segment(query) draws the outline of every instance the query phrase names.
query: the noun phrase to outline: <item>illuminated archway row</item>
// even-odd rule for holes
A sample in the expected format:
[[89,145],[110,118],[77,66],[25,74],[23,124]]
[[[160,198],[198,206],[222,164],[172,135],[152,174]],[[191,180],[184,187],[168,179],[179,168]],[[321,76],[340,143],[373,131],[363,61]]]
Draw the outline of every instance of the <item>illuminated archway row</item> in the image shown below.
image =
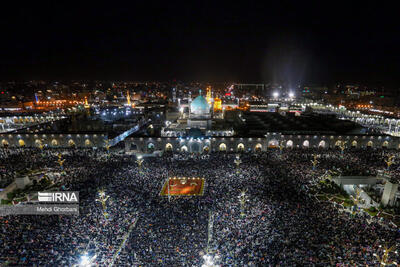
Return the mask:
[[[207,143],[204,144],[195,142],[196,143],[191,143],[190,146],[186,145],[187,144],[179,146],[179,144],[176,144],[176,151],[186,152],[190,151],[198,153],[203,152],[207,153],[211,151],[210,149],[210,145]],[[156,145],[152,142],[148,142],[150,143],[146,143],[146,152],[152,153],[156,148]],[[174,145],[170,142],[169,142],[164,145],[164,151],[169,152],[175,151],[174,150]],[[127,143],[127,146],[131,149],[129,150],[133,150],[137,151],[140,147],[136,143]],[[223,143],[222,147],[225,145],[225,150],[227,146]]]
[[[288,140],[288,142],[287,140],[285,144],[285,140],[282,145],[283,145],[283,147],[289,148],[293,148],[294,144],[293,140]],[[309,142],[310,141],[307,140],[303,141],[302,146],[302,147],[307,148],[310,146]],[[325,147],[325,141],[321,141],[319,144],[319,147]]]
[[[223,152],[227,151],[228,149],[226,144],[224,143],[220,143],[218,147],[218,151]],[[236,147],[236,151],[239,152],[244,152],[246,147],[245,146],[243,143],[239,143]],[[254,147],[254,151],[256,151],[258,152],[262,150],[262,145],[261,143],[257,143]]]
[[[257,152],[262,151],[263,147],[261,143],[257,143],[254,147],[246,147],[244,143],[239,143],[233,147],[230,151],[243,152],[247,149]],[[226,143],[220,143],[217,147],[217,151],[223,152],[229,150]],[[282,142],[283,147],[289,148],[293,148],[294,144],[293,140],[288,140]],[[279,143],[275,140],[271,140],[268,144],[268,148],[279,148]],[[301,147],[306,148],[310,147],[310,140],[305,140],[301,142]],[[321,140],[318,144],[318,148],[327,148],[327,143],[325,140]],[[165,151],[172,151],[175,149],[171,143],[167,143],[165,146]],[[187,145],[183,145],[177,148],[182,152],[186,152],[190,150]],[[206,144],[201,150],[208,153],[210,151],[210,147]],[[147,147],[148,151],[152,150],[155,147],[153,143],[148,143]],[[342,145],[344,141],[338,140],[335,143],[335,147],[338,147]],[[351,147],[357,147],[358,143],[355,139],[351,143]],[[373,141],[368,141],[365,147],[373,147]],[[382,143],[382,147],[388,147],[389,144],[387,140]],[[195,152],[200,152],[198,147],[192,147],[191,150]],[[400,149],[400,143],[398,148]]]
[[[165,146],[165,151],[169,152],[173,151],[173,145],[171,143],[167,143]],[[204,151],[202,152],[208,153],[210,150],[209,146],[205,145],[207,146],[204,146],[202,150]],[[187,146],[185,145],[183,146],[182,146],[180,150],[183,152],[187,152],[188,150]]]
[[[34,141],[34,145],[35,147],[39,147],[43,145],[47,145],[43,141],[39,139],[35,139]],[[58,140],[54,139],[53,138],[50,142],[50,143],[52,147],[56,147],[60,145],[59,144]],[[18,139],[18,146],[21,147],[25,147],[26,145],[26,143],[24,139]],[[76,146],[75,140],[69,139],[67,143],[67,144],[69,147]],[[8,140],[4,139],[1,140],[1,144],[4,148],[5,147],[10,145]],[[92,146],[93,144],[91,140],[89,139],[85,139],[84,144],[86,146]]]
[[79,134],[78,133],[70,134],[61,133],[57,134],[45,133],[28,133],[24,134],[20,133],[0,133],[0,146],[17,147],[35,147],[39,148],[48,147],[68,147],[72,146],[81,147],[90,147],[94,146],[99,147],[103,147],[105,144],[107,138],[105,134],[99,134],[93,133],[87,134],[83,133]]
[[[243,143],[239,143],[236,147],[236,152],[244,152],[246,148],[244,144]],[[220,143],[218,146],[218,151],[223,152],[227,151],[228,149],[226,144],[224,143]],[[261,151],[262,149],[262,145],[261,143],[257,143],[254,148],[254,151]],[[180,147],[180,151],[183,152],[187,152],[189,151],[188,146],[184,145]],[[165,150],[168,151],[172,151],[172,144],[168,143],[167,143],[165,147]],[[210,147],[207,145],[205,145],[202,150],[202,151],[207,153],[210,152]],[[195,152],[200,152],[196,150]]]
[[127,152],[134,152],[148,153],[152,151],[165,151],[197,153],[224,151],[235,152],[248,152],[267,151],[268,149],[291,148],[319,148],[324,149],[336,147],[349,149],[354,148],[378,147],[399,148],[400,138],[389,136],[347,136],[297,135],[290,135],[275,133],[265,134],[265,138],[259,137],[227,137],[200,137],[196,138],[186,137],[179,137],[175,138],[167,137],[133,137],[125,139],[125,148]]
[[[284,147],[291,148],[292,148],[294,144],[292,140],[288,140],[284,146]],[[324,140],[323,140],[319,142],[318,147],[325,148],[327,147],[326,141]],[[310,144],[308,140],[304,140],[302,144],[302,147],[306,148],[310,146]],[[337,140],[335,143],[335,147],[339,147],[343,144],[347,144],[340,140]],[[355,148],[358,147],[358,142],[355,140],[354,139],[351,143],[351,147]],[[368,141],[366,145],[366,147],[374,147],[374,145],[373,141]],[[386,148],[389,146],[389,142],[388,141],[384,141],[382,144],[383,149],[384,148]],[[277,146],[273,144],[271,146],[271,143],[275,141],[271,141],[270,140],[270,145],[267,147],[271,148],[275,148]],[[398,146],[398,149],[400,149],[400,143]]]

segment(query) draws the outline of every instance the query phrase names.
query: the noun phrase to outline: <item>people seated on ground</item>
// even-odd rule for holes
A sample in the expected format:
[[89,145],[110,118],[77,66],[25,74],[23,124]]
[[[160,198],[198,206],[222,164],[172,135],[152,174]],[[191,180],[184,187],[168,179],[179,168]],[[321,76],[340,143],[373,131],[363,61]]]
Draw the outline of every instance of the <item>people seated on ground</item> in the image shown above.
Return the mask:
[[[309,185],[313,179],[324,174],[334,166],[344,173],[354,175],[365,174],[376,175],[376,171],[385,167],[382,151],[377,150],[366,153],[356,149],[342,153],[337,150],[297,149],[285,150],[280,154],[279,149],[256,154],[246,153],[240,154],[241,163],[238,169],[234,162],[237,154],[223,153],[211,153],[207,156],[182,154],[172,157],[146,158],[139,170],[135,157],[109,153],[100,150],[62,149],[43,150],[25,148],[21,149],[1,149],[0,154],[0,166],[6,170],[1,178],[13,177],[12,173],[24,168],[36,169],[44,167],[55,170],[61,170],[57,160],[59,152],[64,159],[62,184],[69,190],[80,192],[80,216],[12,216],[0,217],[0,265],[21,266],[71,266],[80,262],[82,254],[96,255],[95,263],[100,266],[110,265],[132,223],[136,222],[114,264],[118,266],[202,266],[207,249],[215,262],[223,266],[374,266],[379,264],[374,254],[383,255],[383,245],[400,245],[400,232],[374,219],[369,222],[360,214],[353,216],[346,213],[339,213],[333,206],[309,197],[304,191],[304,185]],[[159,194],[167,173],[172,177],[205,177],[206,183],[203,197],[163,197]],[[101,203],[97,200],[100,187],[104,189],[109,198],[106,203],[107,219],[104,215]],[[396,163],[389,168],[392,175],[398,175],[400,165]],[[317,167],[313,171],[311,161],[315,153],[319,154]],[[209,218],[213,218],[213,229],[211,238],[208,243]],[[246,200],[242,205],[238,196],[244,191]],[[400,263],[399,255],[392,253],[390,258]]]

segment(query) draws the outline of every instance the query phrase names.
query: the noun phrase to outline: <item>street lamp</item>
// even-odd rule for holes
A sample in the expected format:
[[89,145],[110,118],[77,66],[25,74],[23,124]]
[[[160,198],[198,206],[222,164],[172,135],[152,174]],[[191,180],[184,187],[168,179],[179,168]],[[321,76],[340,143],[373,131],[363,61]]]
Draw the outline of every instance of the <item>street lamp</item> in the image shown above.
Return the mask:
[[105,147],[107,151],[107,153],[109,153],[110,145],[109,144],[109,140],[107,140],[109,139],[105,140]]
[[274,91],[273,96],[275,99],[279,97],[279,92],[275,92]]
[[240,165],[242,161],[240,159],[240,155],[236,155],[236,159],[234,161],[235,165],[236,163],[237,168],[239,168],[239,164]]
[[43,150],[44,146],[43,141],[43,139],[40,139],[39,142],[39,146],[40,150]]
[[396,156],[392,155],[387,157],[389,158],[386,160],[385,159],[385,163],[387,164],[387,169],[388,171],[390,167],[394,162],[393,158]]
[[137,155],[137,158],[136,163],[137,163],[139,168],[141,168],[142,164],[144,160],[140,154],[138,157]]
[[344,142],[343,140],[342,143],[341,141],[339,147],[341,150],[341,154],[344,154],[344,151],[346,148],[347,141]]
[[313,170],[317,169],[316,168],[317,163],[318,165],[317,155],[315,154],[313,156],[314,158],[315,159],[311,160],[313,166]]
[[108,213],[106,211],[106,201],[108,200],[109,196],[107,196],[104,190],[105,189],[100,189],[99,192],[99,198],[95,200],[101,202],[103,209],[103,214],[106,220],[107,218],[108,220]]
[[63,164],[65,160],[66,159],[62,159],[62,155],[60,152],[58,155],[58,160],[57,161],[60,166],[61,169],[63,169]]
[[294,96],[295,96],[293,92],[289,92],[289,98],[294,98]]
[[284,148],[284,141],[281,141],[279,145],[280,153],[282,156],[282,151]]
[[[383,253],[384,253],[382,257],[382,258],[375,253],[373,255],[377,258],[379,262],[382,266],[391,265],[393,265],[392,264],[397,266],[397,262],[391,261],[389,259],[389,253],[393,251],[395,248],[395,246],[393,246],[389,248],[386,247],[388,246],[384,246]],[[398,254],[398,252],[396,251],[393,252],[396,254]],[[379,248],[383,247],[380,244]]]
[[244,211],[245,207],[245,203],[247,202],[247,198],[246,193],[247,190],[242,190],[240,194],[238,198],[239,198],[241,207],[240,210],[241,208],[241,217],[244,217],[245,215]]

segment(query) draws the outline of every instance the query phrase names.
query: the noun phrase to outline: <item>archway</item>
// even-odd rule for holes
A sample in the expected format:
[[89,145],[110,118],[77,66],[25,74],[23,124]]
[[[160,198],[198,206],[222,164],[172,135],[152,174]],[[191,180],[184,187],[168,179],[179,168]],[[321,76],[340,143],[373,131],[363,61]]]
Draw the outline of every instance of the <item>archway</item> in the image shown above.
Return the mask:
[[91,141],[88,139],[86,139],[85,142],[85,146],[91,146]]
[[54,146],[58,146],[58,141],[55,139],[54,138],[51,142],[51,145]]
[[384,141],[382,144],[383,149],[384,148],[387,148],[389,144],[388,141]]
[[355,148],[357,147],[357,142],[355,139],[351,144],[352,147]]
[[187,145],[186,147],[185,145],[181,147],[181,152],[187,152],[188,150]]
[[168,151],[172,151],[173,149],[173,147],[171,143],[167,143],[165,147],[165,150]]
[[203,149],[204,154],[205,153],[209,153],[209,149],[210,150],[208,146],[205,146]]
[[286,143],[286,147],[288,148],[292,148],[293,146],[293,141],[292,140],[288,140]]
[[155,146],[154,145],[153,143],[148,143],[147,148],[147,149],[149,153],[153,153],[154,151]]
[[41,140],[37,139],[35,141],[35,145],[36,147],[40,147],[42,144]]
[[191,152],[196,153],[200,153],[200,147],[199,143],[195,142],[194,141],[191,145]]
[[308,148],[309,146],[309,141],[307,140],[306,139],[303,143],[303,147]]
[[245,147],[243,143],[239,143],[241,144],[238,144],[237,149],[238,152],[243,152],[245,148]]
[[131,143],[130,146],[130,150],[132,151],[136,151],[137,149],[137,145],[135,143]]
[[72,147],[76,145],[74,141],[71,139],[68,141],[68,146]]
[[319,147],[324,148],[326,147],[326,142],[323,140],[319,142]]
[[225,143],[221,143],[219,146],[219,151],[226,151],[227,149],[226,144]]
[[8,141],[4,139],[2,141],[2,146],[4,147],[8,147],[9,145]]
[[18,142],[20,147],[24,147],[25,145],[25,143],[23,139],[19,139],[19,141]]
[[257,152],[261,152],[262,150],[262,146],[259,142],[255,147],[255,151]]
[[374,142],[370,141],[367,143],[367,147],[373,147],[373,143]]
[[276,140],[272,140],[268,142],[268,148],[278,148],[279,144],[280,143]]

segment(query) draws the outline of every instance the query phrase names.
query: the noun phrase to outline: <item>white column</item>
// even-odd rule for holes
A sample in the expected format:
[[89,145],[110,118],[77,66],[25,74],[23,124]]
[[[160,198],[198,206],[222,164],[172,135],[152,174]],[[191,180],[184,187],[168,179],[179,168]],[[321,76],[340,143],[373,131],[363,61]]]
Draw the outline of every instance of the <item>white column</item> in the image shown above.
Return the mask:
[[389,181],[387,181],[385,185],[384,190],[382,197],[381,202],[384,206],[390,206],[394,204],[395,196],[398,189],[398,184],[393,183]]

